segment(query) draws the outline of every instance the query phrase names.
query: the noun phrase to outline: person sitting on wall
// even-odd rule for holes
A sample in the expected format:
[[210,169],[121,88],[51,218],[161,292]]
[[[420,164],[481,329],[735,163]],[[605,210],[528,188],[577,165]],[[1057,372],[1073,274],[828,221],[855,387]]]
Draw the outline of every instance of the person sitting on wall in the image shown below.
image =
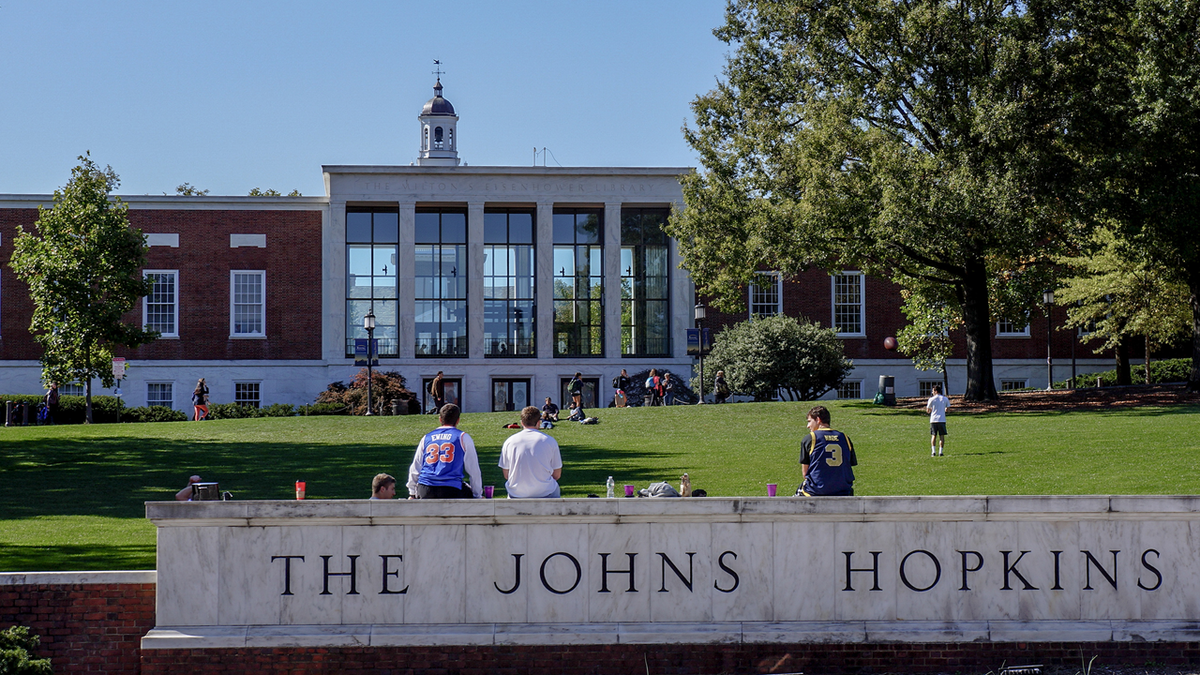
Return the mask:
[[193,496],[194,490],[193,485],[202,482],[200,475],[193,475],[189,477],[187,486],[176,493],[175,498],[178,501],[191,501]]
[[800,463],[804,480],[794,496],[853,496],[854,474],[852,468],[857,462],[853,446],[849,438],[842,432],[830,428],[830,412],[823,406],[814,406],[807,415],[807,426],[810,433],[802,439]]
[[555,439],[537,430],[540,415],[537,407],[527,406],[521,412],[521,430],[509,437],[503,444],[498,464],[506,481],[505,485],[508,498],[558,498],[562,495],[558,481],[562,472],[562,461],[559,447]]
[[[410,468],[407,486],[410,499],[480,498],[482,493],[482,483],[476,450],[471,436],[457,428],[461,413],[456,404],[445,404],[439,411],[440,426],[424,436],[417,448]],[[464,486],[464,469],[469,476],[471,484]]]
[[390,500],[395,498],[396,488],[396,479],[392,476],[386,473],[380,473],[373,478],[372,485],[372,495],[369,499],[376,500]]
[[557,405],[553,403],[551,397],[545,397],[545,404],[541,410],[541,419],[546,421],[555,422],[559,421],[559,409]]

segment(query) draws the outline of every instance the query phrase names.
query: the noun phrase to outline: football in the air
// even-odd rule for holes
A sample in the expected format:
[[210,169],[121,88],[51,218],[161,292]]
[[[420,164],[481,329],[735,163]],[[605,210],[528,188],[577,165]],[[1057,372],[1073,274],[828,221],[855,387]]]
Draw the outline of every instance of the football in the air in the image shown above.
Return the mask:
[[883,341],[883,345],[886,350],[892,351],[896,350],[898,345],[897,340],[893,337],[888,337]]

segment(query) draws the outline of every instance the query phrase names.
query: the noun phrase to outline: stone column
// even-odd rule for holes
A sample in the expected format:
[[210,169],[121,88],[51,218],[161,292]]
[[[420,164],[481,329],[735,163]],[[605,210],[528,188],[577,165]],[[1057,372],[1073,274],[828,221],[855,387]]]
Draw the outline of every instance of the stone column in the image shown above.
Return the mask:
[[322,350],[325,358],[330,361],[337,361],[346,358],[346,341],[347,337],[346,314],[346,228],[345,218],[346,204],[344,200],[331,201],[323,217],[323,255],[325,263],[323,267],[323,304],[326,309],[322,322],[324,338],[322,342]]
[[468,354],[470,359],[484,359],[484,351],[484,209],[485,203],[481,201],[469,201],[468,205],[467,224],[467,236],[468,268],[469,272],[467,289],[468,299]]
[[[413,359],[415,354],[415,201],[403,201],[399,203],[398,234],[397,287],[398,356],[402,359]],[[419,374],[414,384],[409,387],[419,391],[420,381]]]
[[[540,201],[536,203],[535,230],[535,252],[536,316],[535,320],[537,363],[548,365],[552,364],[554,359],[553,260],[553,201]],[[541,376],[535,376],[530,385],[533,390],[539,392],[557,392],[557,383],[552,373],[550,381],[542,381]]]
[[[604,213],[604,236],[603,240],[604,252],[604,349],[606,358],[618,360],[621,356],[621,274],[620,263],[621,241],[621,202],[606,202]],[[610,378],[601,377],[601,388],[607,390],[605,384]]]

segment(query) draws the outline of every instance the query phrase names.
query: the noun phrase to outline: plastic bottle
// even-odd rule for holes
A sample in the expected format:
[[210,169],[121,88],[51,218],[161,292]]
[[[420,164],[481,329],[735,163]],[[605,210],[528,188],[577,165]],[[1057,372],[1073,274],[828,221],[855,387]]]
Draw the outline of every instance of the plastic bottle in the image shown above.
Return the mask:
[[609,476],[606,483],[607,489],[607,498],[614,498],[615,494],[615,482],[612,476]]

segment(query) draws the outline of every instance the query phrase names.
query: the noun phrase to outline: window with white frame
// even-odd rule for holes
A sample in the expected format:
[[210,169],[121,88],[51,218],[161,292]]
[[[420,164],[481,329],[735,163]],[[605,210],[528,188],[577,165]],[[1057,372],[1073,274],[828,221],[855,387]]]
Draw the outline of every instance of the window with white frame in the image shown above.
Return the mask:
[[235,382],[234,403],[239,405],[256,408],[259,408],[261,404],[260,387],[261,382]]
[[926,398],[933,396],[933,386],[942,384],[940,380],[921,380],[918,382],[919,392],[919,397]]
[[1030,333],[1029,324],[1027,320],[1021,323],[1006,320],[1002,320],[997,323],[996,333],[997,337],[1029,337]]
[[78,383],[72,383],[70,384],[64,384],[59,386],[59,392],[60,396],[85,396],[85,389],[83,385]]
[[865,277],[861,272],[845,272],[831,276],[832,284],[832,314],[833,326],[840,336],[846,337],[855,336],[865,336],[865,305],[864,301]]
[[837,387],[837,399],[858,399],[862,398],[862,380],[855,381],[844,381]]
[[233,270],[230,274],[230,296],[231,300],[230,323],[231,337],[265,337],[265,271]]
[[149,382],[147,385],[147,406],[162,406],[170,408],[174,408],[173,397],[173,383],[169,382]]
[[749,288],[749,315],[751,319],[757,316],[772,316],[782,313],[782,294],[781,290],[782,278],[779,272],[770,271],[768,272],[758,272],[756,276],[756,282],[752,282]]
[[1027,388],[1027,380],[1021,379],[1000,379],[1000,391],[1013,391]]
[[144,270],[144,277],[153,282],[150,293],[143,297],[144,328],[159,332],[162,338],[178,338],[178,295],[177,270]]

